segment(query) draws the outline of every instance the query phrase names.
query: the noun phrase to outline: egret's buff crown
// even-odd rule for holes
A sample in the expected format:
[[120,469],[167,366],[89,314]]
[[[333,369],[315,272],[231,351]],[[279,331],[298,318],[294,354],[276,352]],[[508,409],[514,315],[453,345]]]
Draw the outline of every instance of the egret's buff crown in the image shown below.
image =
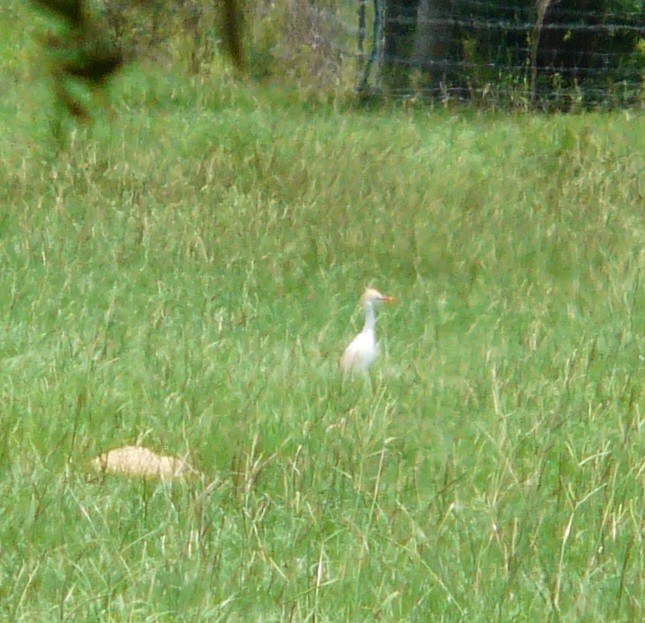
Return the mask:
[[361,297],[361,306],[364,308],[369,304],[377,302],[394,302],[395,298],[381,294],[378,290],[371,288],[366,288],[366,289]]

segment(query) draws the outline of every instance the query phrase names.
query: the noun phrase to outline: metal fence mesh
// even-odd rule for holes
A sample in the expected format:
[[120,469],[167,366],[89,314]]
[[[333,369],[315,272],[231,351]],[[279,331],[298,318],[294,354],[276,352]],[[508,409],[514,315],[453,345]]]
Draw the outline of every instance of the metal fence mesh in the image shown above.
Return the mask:
[[[252,74],[258,78],[288,83],[309,91],[354,93],[359,97],[376,96],[397,99],[553,108],[641,106],[643,102],[643,74],[645,67],[645,3],[637,0],[239,0],[247,24],[244,41]],[[218,45],[217,11],[212,0],[153,0],[143,3],[130,0],[92,0],[103,8],[117,35],[139,49],[153,45],[159,53],[173,36],[189,54],[189,71],[207,70]]]

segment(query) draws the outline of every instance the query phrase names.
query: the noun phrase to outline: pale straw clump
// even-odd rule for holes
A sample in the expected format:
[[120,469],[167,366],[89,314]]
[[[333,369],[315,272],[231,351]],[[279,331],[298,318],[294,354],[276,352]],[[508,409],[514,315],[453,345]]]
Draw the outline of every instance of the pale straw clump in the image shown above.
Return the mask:
[[108,451],[99,455],[90,461],[90,465],[96,472],[117,474],[128,476],[147,478],[157,478],[163,481],[167,481],[172,479],[201,476],[200,472],[188,464],[185,460],[172,456],[159,455],[143,446],[126,446]]

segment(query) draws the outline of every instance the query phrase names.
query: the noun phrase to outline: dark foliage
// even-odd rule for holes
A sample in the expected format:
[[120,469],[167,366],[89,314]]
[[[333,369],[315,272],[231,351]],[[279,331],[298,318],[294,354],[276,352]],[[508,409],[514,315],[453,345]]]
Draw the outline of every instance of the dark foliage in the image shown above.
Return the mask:
[[[86,120],[91,116],[77,88],[79,84],[98,92],[105,100],[103,91],[112,76],[136,55],[136,47],[131,45],[124,51],[118,32],[121,5],[110,13],[111,3],[107,3],[105,14],[100,15],[90,12],[87,0],[31,0],[33,6],[51,16],[57,24],[57,34],[48,33],[41,39],[48,53],[56,97],[62,108],[75,119]],[[222,0],[217,3],[221,25],[220,32],[224,49],[236,67],[241,71],[245,66],[242,42],[241,23],[241,14],[238,8],[238,0]],[[130,3],[150,6],[158,14],[170,1],[160,0],[148,3],[136,0]]]
[[85,14],[82,0],[32,0],[32,3],[40,8],[44,9],[58,18],[65,21],[72,28],[80,28],[85,21]]

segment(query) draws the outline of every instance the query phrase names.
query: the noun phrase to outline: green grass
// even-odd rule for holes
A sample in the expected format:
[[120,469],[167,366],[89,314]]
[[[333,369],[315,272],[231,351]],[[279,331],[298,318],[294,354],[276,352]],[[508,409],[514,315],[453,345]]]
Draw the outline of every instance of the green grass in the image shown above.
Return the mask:
[[[337,110],[282,102],[280,94],[222,81],[195,82],[131,69],[113,85],[116,116],[85,130],[70,130],[68,143],[56,152],[49,133],[45,86],[12,79],[1,104],[0,225],[0,619],[10,621],[293,621],[634,622],[642,619],[643,407],[644,312],[643,119],[635,113],[556,116]],[[88,476],[85,462],[100,451],[139,441],[161,452],[188,456],[205,474],[204,482],[165,484]],[[357,297],[368,283],[401,299],[378,318],[383,353],[369,378],[341,382],[337,364],[341,352],[360,325]]]

